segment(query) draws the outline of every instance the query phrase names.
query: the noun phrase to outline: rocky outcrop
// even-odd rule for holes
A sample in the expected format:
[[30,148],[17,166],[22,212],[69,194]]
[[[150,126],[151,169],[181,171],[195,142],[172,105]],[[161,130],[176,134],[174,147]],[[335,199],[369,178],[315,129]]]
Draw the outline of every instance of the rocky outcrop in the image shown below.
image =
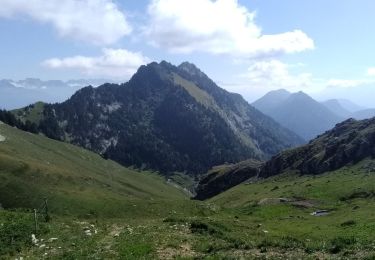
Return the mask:
[[275,156],[265,164],[261,171],[260,176],[267,177],[279,174],[287,170],[293,170],[297,171],[301,174],[320,174],[329,171],[335,170],[347,165],[356,163],[368,157],[375,158],[375,118],[359,121],[353,119],[349,119],[336,125],[333,129],[319,136],[308,144],[298,148],[285,151]]
[[214,167],[203,177],[199,183],[196,193],[195,199],[200,200],[204,200],[210,198],[243,182],[253,177],[257,177],[260,171],[261,167],[263,163],[259,161],[253,160],[248,160],[235,164],[223,165]]
[[[319,136],[306,145],[279,153],[264,164],[252,160],[242,162],[237,164],[214,167],[200,182],[197,188],[197,194],[195,198],[202,200],[212,197],[255,176],[261,178],[265,178],[291,171],[299,173],[302,175],[313,174],[313,175],[335,170],[350,164],[354,164],[366,158],[375,158],[375,118],[371,119],[359,121],[350,119],[338,124],[331,130]],[[371,163],[364,169],[371,173],[375,167]]]

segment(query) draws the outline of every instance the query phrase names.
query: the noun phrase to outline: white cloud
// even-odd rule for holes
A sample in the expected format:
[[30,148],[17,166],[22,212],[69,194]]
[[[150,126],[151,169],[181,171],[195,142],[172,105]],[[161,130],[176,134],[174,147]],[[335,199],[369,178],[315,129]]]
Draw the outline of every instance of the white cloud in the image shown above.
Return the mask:
[[331,79],[327,80],[326,86],[333,88],[352,88],[359,87],[363,85],[371,84],[375,83],[375,79],[371,78],[371,76],[375,76],[375,67],[371,67],[367,69],[367,71],[366,75],[370,77],[365,77],[354,79]]
[[327,85],[328,87],[345,88],[351,88],[356,87],[374,82],[374,80],[362,79],[331,79],[327,81]]
[[271,90],[280,89],[286,89],[292,92],[294,92],[302,90],[308,93],[315,92],[321,88],[320,82],[309,73],[299,72],[304,65],[305,64],[287,64],[275,59],[268,60],[254,61],[245,73],[239,75],[235,78],[231,79],[232,83],[224,82],[220,82],[219,85],[232,92],[241,94],[244,98],[250,102],[252,102],[259,98]]
[[61,58],[54,58],[46,60],[42,63],[43,66],[54,69],[76,69],[87,75],[91,75],[96,77],[101,76],[122,79],[127,79],[136,72],[139,66],[143,65],[151,61],[141,53],[128,51],[124,49],[112,49],[104,48],[101,56],[94,57],[80,56],[69,57],[60,59]]
[[13,18],[28,17],[39,22],[52,24],[57,30],[60,36],[73,38],[79,40],[101,45],[106,45],[114,43],[124,36],[130,34],[132,29],[127,20],[126,17],[112,0],[21,0],[1,0],[0,7],[0,17]]
[[278,60],[272,59],[274,60],[270,60],[255,62],[249,67],[246,74],[242,75],[248,82],[249,86],[256,86],[267,89],[282,88],[291,89],[289,90],[297,89],[301,89],[309,87],[312,83],[312,75],[308,73],[301,73],[291,74],[290,69],[293,65],[286,64]]
[[164,48],[172,52],[189,53],[196,51],[205,52],[216,54],[228,54],[240,56],[244,55],[252,58],[299,52],[314,48],[314,42],[303,32],[298,30],[272,35],[263,35],[261,29],[254,23],[255,13],[242,6],[235,0],[182,0],[178,1],[174,0],[153,0],[148,7],[148,11],[150,18],[149,24],[145,29],[145,33],[148,37],[153,45]]
[[367,73],[368,76],[375,76],[375,67],[370,67],[372,68],[368,68]]
[[[264,60],[256,61],[251,64],[246,73],[239,75],[232,83],[220,82],[220,85],[230,91],[242,94],[248,101],[252,102],[264,95],[269,91],[282,88],[294,92],[301,90],[311,95],[320,99],[343,98],[351,99],[351,95],[355,96],[358,103],[361,99],[366,100],[371,100],[365,95],[371,96],[375,89],[375,79],[371,77],[360,77],[352,79],[334,78],[331,79],[314,77],[311,73],[300,72],[306,65],[301,63],[293,64],[287,64],[275,59]],[[371,76],[372,71],[369,69],[366,75]],[[373,104],[373,101],[368,101],[368,104]]]

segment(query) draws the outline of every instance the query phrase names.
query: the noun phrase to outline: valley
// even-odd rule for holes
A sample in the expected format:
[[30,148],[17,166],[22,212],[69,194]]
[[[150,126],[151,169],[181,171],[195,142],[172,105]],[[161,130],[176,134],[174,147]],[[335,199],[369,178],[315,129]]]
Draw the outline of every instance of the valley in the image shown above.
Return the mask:
[[[192,200],[176,185],[171,185],[156,173],[142,172],[136,169],[126,168],[93,153],[71,145],[21,131],[1,123],[0,134],[6,138],[0,145],[1,204],[4,209],[0,211],[0,240],[3,245],[0,252],[3,257],[10,258],[81,259],[95,258],[104,259],[112,258],[123,259],[173,259],[178,258],[191,259],[212,258],[216,259],[250,257],[255,258],[321,259],[325,258],[336,259],[347,258],[372,259],[375,236],[374,202],[375,190],[375,162],[370,158],[365,158],[359,162],[333,171],[318,175],[298,175],[294,170],[287,170],[282,174],[263,179],[251,179],[205,201]],[[39,224],[36,234],[37,244],[32,243],[31,234],[35,234],[32,208],[38,208],[46,196],[48,200],[50,221],[44,222],[43,211],[38,213]],[[326,210],[328,214],[324,216],[313,216],[312,212]]]
[[[82,88],[65,102],[53,104],[40,102],[12,111],[0,110],[0,186],[0,258],[9,259],[239,259],[343,259],[374,259],[375,203],[375,119],[358,120],[349,119],[333,125],[306,144],[303,139],[247,103],[241,96],[226,91],[219,87],[194,65],[186,62],[178,66],[164,62],[142,66],[127,84],[105,84],[96,88],[90,87]],[[302,92],[291,98],[299,100],[319,108],[323,107]],[[316,114],[316,121],[323,114],[330,115],[325,108]],[[290,95],[280,90],[277,94],[282,99]],[[337,107],[335,102],[328,102],[332,109]],[[300,107],[301,101],[288,103]]]
[[375,38],[371,24],[375,24],[375,1],[329,1],[161,0],[128,1],[124,0],[0,0],[0,260],[254,260],[375,260]]

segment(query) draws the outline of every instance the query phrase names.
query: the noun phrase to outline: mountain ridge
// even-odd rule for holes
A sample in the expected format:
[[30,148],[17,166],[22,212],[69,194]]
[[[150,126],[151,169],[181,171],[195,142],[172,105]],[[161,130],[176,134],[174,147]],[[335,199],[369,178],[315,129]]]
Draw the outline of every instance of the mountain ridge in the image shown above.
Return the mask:
[[356,163],[368,157],[375,158],[375,118],[362,120],[348,119],[338,124],[332,129],[319,136],[305,145],[300,147],[282,152],[274,157],[266,163],[260,174],[261,177],[266,177],[276,175],[288,169],[297,170],[302,174],[320,174],[327,171],[331,171],[352,163]]
[[337,123],[345,119],[333,113],[333,112],[325,106],[315,100],[308,95],[301,91],[294,93],[281,90],[276,91],[272,91],[253,103],[252,104],[261,111],[268,115],[285,127],[307,140],[311,139],[331,128]]
[[[251,106],[239,94],[233,94],[219,87],[205,74],[194,65],[186,62],[177,67],[165,61],[158,63],[154,62],[140,67],[127,83],[119,84],[105,84],[96,88],[86,87],[79,90],[68,100],[60,104],[48,104],[44,105],[39,127],[41,132],[52,138],[73,143],[101,154],[105,157],[113,159],[125,165],[134,165],[159,170],[163,172],[186,171],[195,174],[203,173],[212,166],[227,162],[237,162],[248,158],[265,159],[285,148],[295,146],[303,142],[300,138]],[[22,111],[16,115],[22,119]]]
[[343,118],[348,118],[351,116],[352,112],[345,108],[338,99],[329,99],[321,103],[337,115]]
[[299,147],[286,150],[274,156],[266,162],[257,164],[245,161],[232,165],[223,165],[212,168],[206,175],[202,177],[197,188],[197,192],[196,199],[203,200],[212,197],[252,178],[256,180],[268,178],[281,175],[288,172],[297,175],[319,175],[328,172],[334,171],[346,166],[350,166],[358,163],[363,160],[370,159],[375,159],[375,118],[362,120],[349,119],[337,124],[333,129],[329,130],[306,144]]

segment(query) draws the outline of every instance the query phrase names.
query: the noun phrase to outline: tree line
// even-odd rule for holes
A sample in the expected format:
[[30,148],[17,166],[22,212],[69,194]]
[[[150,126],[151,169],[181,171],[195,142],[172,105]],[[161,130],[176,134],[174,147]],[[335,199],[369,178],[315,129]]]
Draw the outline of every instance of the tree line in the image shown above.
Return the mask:
[[38,124],[33,123],[28,120],[25,121],[25,122],[17,118],[16,117],[14,114],[6,110],[0,110],[0,121],[13,127],[15,127],[19,129],[33,133],[39,133],[39,129],[37,125]]

